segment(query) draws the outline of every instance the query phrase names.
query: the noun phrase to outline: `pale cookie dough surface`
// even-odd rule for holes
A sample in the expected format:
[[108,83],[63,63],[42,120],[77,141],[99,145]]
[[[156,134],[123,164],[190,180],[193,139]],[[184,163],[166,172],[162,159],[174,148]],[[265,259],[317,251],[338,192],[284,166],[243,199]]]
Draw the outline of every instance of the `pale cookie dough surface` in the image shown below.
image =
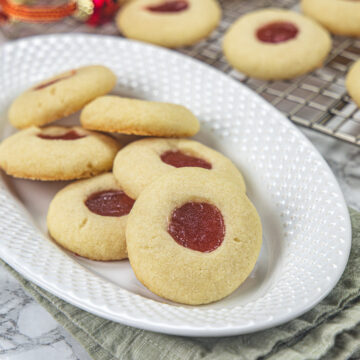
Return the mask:
[[359,60],[354,64],[353,64],[346,78],[346,87],[348,91],[348,92],[356,104],[360,107],[360,60]]
[[[273,9],[258,10],[243,16],[232,25],[225,35],[223,43],[223,49],[226,57],[230,64],[243,73],[249,76],[266,80],[277,79],[284,79],[293,78],[311,71],[321,66],[328,54],[331,48],[331,39],[329,33],[313,20],[297,13],[291,11],[272,8]],[[268,43],[259,40],[257,36],[257,30],[268,24],[278,22],[289,22],[295,25],[299,30],[295,38],[279,43]]]
[[117,217],[99,215],[89,210],[85,203],[88,197],[94,193],[109,190],[122,190],[119,186],[111,173],[106,173],[90,179],[78,181],[67,186],[57,193],[50,205],[47,218],[47,223],[50,234],[56,242],[65,248],[77,254],[90,259],[97,260],[120,260],[127,257],[125,231],[128,215]]
[[40,126],[69,115],[81,109],[88,103],[97,97],[107,94],[116,84],[116,76],[111,70],[103,66],[97,65],[91,65],[68,71],[45,80],[28,90],[15,99],[10,108],[8,115],[10,123],[15,127],[20,129],[32,126]]
[[303,11],[307,16],[311,17],[330,31],[335,34],[359,37],[360,35],[360,2],[356,0],[353,1],[349,0],[301,0],[301,6]]
[[[252,270],[257,260],[262,242],[262,229],[259,217],[254,207],[240,188],[235,183],[215,174],[199,168],[181,168],[173,171],[154,182],[143,191],[137,200],[129,216],[126,231],[128,254],[131,265],[138,279],[155,294],[174,301],[187,304],[204,304],[218,300],[230,294],[245,280]],[[205,202],[217,207],[222,215],[225,227],[225,236],[223,242],[216,250],[205,253],[187,248],[177,243],[168,232],[169,220],[173,211],[189,202]]]
[[[44,128],[39,128],[34,126],[23,130],[3,140],[0,146],[0,167],[9,175],[21,178],[25,178],[37,180],[69,180],[90,177],[111,170],[114,158],[116,154],[121,147],[116,140],[108,136],[94,132],[86,130],[80,127],[69,127],[51,126]],[[37,136],[41,134],[48,136],[59,136],[74,131],[82,137],[74,140],[66,140],[44,139]]]
[[175,169],[175,167],[166,163],[161,160],[161,155],[170,151],[179,151],[183,154],[201,159],[211,164],[211,168],[207,171],[217,173],[222,176],[228,177],[237,183],[241,190],[245,192],[246,188],[244,180],[240,172],[230,160],[218,152],[196,141],[185,139],[161,139],[154,138],[138,140],[128,145],[118,152],[114,162],[113,172],[115,177],[128,194],[138,197],[145,187],[160,177]]
[[188,4],[188,8],[182,11],[176,12],[154,12],[147,10],[147,6],[154,6],[162,4],[170,1],[162,0],[136,0],[126,4],[117,16],[116,21],[117,25],[125,36],[131,38],[171,48],[189,45],[196,43],[206,37],[215,29],[219,22],[221,17],[221,8],[216,0],[186,0]]
[[193,136],[198,132],[200,127],[198,119],[192,113],[192,112],[183,106],[174,104],[132,99],[109,95],[97,98],[85,107],[81,113],[80,120],[83,127],[92,130],[96,130],[148,136],[179,137]]

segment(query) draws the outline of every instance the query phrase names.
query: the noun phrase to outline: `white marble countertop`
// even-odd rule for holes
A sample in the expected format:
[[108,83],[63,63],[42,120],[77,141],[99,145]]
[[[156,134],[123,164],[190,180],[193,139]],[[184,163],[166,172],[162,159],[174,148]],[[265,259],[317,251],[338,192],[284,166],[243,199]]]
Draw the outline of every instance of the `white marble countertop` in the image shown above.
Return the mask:
[[[25,292],[21,286],[4,268],[0,268],[0,359],[13,360],[68,360],[72,359],[89,360],[89,355],[73,337],[48,314],[30,295]],[[360,211],[360,148],[325,136],[306,129],[301,129],[325,158],[338,180],[348,205]]]

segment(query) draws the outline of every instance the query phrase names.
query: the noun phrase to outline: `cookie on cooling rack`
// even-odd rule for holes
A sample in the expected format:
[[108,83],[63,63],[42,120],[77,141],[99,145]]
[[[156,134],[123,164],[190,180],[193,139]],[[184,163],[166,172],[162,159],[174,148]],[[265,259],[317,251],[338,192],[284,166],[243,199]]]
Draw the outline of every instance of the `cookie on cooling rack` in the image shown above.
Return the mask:
[[124,35],[130,38],[152,43],[170,48],[191,45],[201,40],[209,35],[219,23],[221,16],[221,8],[216,0],[136,0],[128,3],[121,9],[116,19],[117,25]]
[[195,135],[198,131],[200,126],[197,118],[184,106],[173,104],[132,99],[115,96],[104,96],[96,99],[86,106],[81,113],[80,120],[83,127],[92,130],[149,136],[176,137],[185,137]]
[[301,5],[303,12],[318,22],[334,34],[359,37],[360,35],[360,1],[338,0],[302,0]]
[[331,48],[331,39],[329,33],[314,21],[293,11],[272,8],[252,12],[243,16],[232,25],[225,35],[223,43],[224,54],[231,65],[241,72],[252,77],[268,80],[293,78],[311,71],[322,65]]
[[78,181],[67,186],[57,193],[50,205],[47,218],[49,232],[55,241],[67,249],[81,256],[94,260],[120,260],[127,257],[125,230],[128,215],[134,203],[133,199],[127,196],[118,184],[111,173],[106,173],[90,179]]
[[129,216],[126,231],[128,255],[132,267],[139,281],[156,294],[170,300],[186,304],[204,304],[218,300],[230,294],[247,278],[256,263],[262,243],[262,227],[256,210],[243,191],[236,183],[205,169],[197,168],[180,168],[168,173],[146,187],[137,200]]
[[360,107],[360,60],[359,60],[353,64],[348,73],[346,79],[346,87],[349,94],[357,105]]
[[15,99],[10,108],[8,115],[10,123],[15,127],[21,129],[34,125],[39,126],[46,124],[71,114],[79,110],[89,102],[99,96],[107,94],[116,84],[116,76],[111,70],[103,66],[94,66],[87,66],[72,70],[59,74],[41,82],[25,92]]
[[185,139],[166,139],[153,138],[139,140],[132,143],[120,150],[115,159],[113,170],[114,175],[118,181],[123,187],[127,193],[137,198],[145,187],[163,175],[177,168],[184,167],[200,167],[219,174],[228,177],[236,182],[241,190],[245,192],[245,182],[240,172],[230,160],[218,152],[196,141]]
[[86,130],[80,127],[69,127],[51,126],[43,128],[33,126],[27,129],[20,131],[4,140],[0,145],[0,166],[6,173],[15,177],[46,181],[69,180],[90,177],[111,170],[114,158],[120,147],[116,140],[108,136]]

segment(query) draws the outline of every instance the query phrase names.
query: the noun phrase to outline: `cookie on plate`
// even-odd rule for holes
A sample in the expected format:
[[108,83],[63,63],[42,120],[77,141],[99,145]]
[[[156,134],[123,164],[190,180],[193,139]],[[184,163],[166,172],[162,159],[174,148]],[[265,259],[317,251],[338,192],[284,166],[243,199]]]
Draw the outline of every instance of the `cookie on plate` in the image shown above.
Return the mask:
[[346,79],[346,87],[349,94],[357,105],[360,107],[360,60],[359,60],[353,64],[348,73]]
[[252,77],[268,80],[293,78],[311,71],[322,65],[331,48],[331,39],[328,32],[311,19],[292,11],[271,8],[252,12],[243,16],[232,25],[225,35],[223,43],[224,54],[231,65],[241,72]]
[[116,21],[117,25],[124,35],[127,37],[171,48],[183,46],[191,45],[201,40],[206,37],[215,29],[219,22],[221,17],[221,8],[216,0],[136,0],[130,2],[123,7],[117,16]]
[[132,267],[139,281],[156,294],[170,300],[186,304],[204,304],[218,300],[230,294],[247,278],[256,263],[262,243],[262,229],[260,220],[255,208],[237,184],[216,174],[200,168],[180,168],[168,173],[146,187],[137,200],[128,218],[126,233],[128,256]]
[[330,31],[335,34],[358,37],[360,34],[360,1],[332,0],[301,0],[301,6],[304,13],[318,22]]
[[86,130],[80,127],[69,127],[52,126],[41,128],[34,126],[20,131],[4,140],[0,145],[0,166],[6,173],[15,177],[32,179],[37,180],[69,180],[90,177],[111,170],[114,158],[120,147],[117,141],[109,136]]
[[41,82],[25,92],[15,99],[10,108],[8,115],[10,123],[15,127],[21,129],[34,125],[39,126],[46,124],[71,114],[79,110],[89,102],[99,96],[107,94],[116,84],[116,76],[111,70],[103,66],[95,65],[91,66],[87,66],[72,70],[59,74]]
[[245,193],[245,182],[240,172],[230,160],[218,152],[198,142],[186,139],[168,139],[150,138],[136,141],[128,145],[119,151],[114,161],[113,170],[114,175],[118,181],[128,194],[137,198],[146,186],[157,179],[161,176],[177,168],[184,167],[200,167],[227,177],[234,180]]
[[185,137],[195,135],[198,131],[200,126],[197,118],[188,109],[183,106],[174,104],[132,99],[115,96],[104,96],[96,99],[86,106],[81,113],[80,120],[83,127],[92,130],[96,130],[148,136],[177,137]]
[[65,248],[81,256],[94,260],[120,260],[127,257],[125,230],[128,215],[134,203],[133,199],[127,196],[118,184],[111,173],[106,173],[90,179],[78,181],[67,186],[57,193],[50,205],[47,218],[48,230],[53,239]]

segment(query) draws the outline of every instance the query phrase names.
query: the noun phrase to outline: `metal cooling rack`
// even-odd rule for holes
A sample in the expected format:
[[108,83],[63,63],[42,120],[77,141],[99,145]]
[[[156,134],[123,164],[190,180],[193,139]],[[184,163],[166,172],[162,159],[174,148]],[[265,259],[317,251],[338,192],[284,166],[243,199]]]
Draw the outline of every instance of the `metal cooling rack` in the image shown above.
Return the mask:
[[222,53],[221,44],[223,36],[228,27],[241,15],[253,10],[268,7],[298,8],[298,0],[222,0],[223,18],[220,25],[208,39],[194,46],[180,50],[181,52],[194,57],[211,65],[221,70],[237,80],[244,83],[262,96],[295,123],[348,142],[360,146],[360,110],[348,96],[345,87],[345,76],[350,66],[355,60],[360,59],[360,40],[341,37],[333,37],[333,48],[323,68],[319,69],[312,73],[289,81],[263,81],[247,77],[233,69],[226,61]]
[[[360,57],[360,40],[341,37],[334,37],[333,48],[324,67],[310,74],[288,81],[276,81],[268,82],[246,77],[232,68],[226,61],[222,53],[221,42],[224,34],[228,27],[241,15],[253,10],[268,7],[298,8],[298,0],[220,0],[223,10],[223,17],[220,25],[209,38],[191,47],[184,48],[179,51],[211,65],[228,74],[235,79],[244,83],[262,96],[295,123],[312,129],[325,134],[360,146],[360,110],[348,96],[345,87],[345,76],[351,64]],[[97,28],[91,28],[69,18],[60,23],[48,25],[39,24],[35,25],[20,24],[0,26],[4,39],[11,39],[43,33],[74,32],[80,32],[97,33],[111,35],[119,35],[118,31],[113,23]]]

